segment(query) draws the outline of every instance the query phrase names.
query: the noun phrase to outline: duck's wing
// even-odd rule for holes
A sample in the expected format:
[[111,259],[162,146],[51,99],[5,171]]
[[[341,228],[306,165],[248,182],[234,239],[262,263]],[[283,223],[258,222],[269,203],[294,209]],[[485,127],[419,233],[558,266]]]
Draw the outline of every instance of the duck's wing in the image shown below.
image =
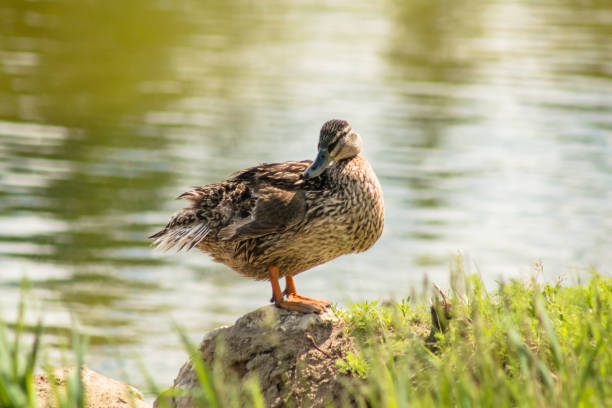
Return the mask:
[[191,205],[177,212],[170,220],[165,228],[150,237],[158,248],[165,250],[175,247],[179,250],[192,248],[209,237],[227,240],[242,240],[285,230],[303,219],[306,209],[305,195],[303,191],[320,189],[325,181],[325,175],[314,180],[304,180],[300,176],[312,161],[263,164],[242,170],[223,182],[194,188],[182,194],[178,198],[191,201]]
[[326,175],[310,180],[302,179],[302,174],[313,161],[307,160],[296,162],[292,161],[281,163],[263,164],[249,168],[234,174],[229,180],[242,183],[250,188],[256,200],[249,215],[233,222],[219,231],[219,238],[226,240],[235,240],[239,241],[260,236],[284,231],[303,220],[307,209],[306,196],[305,191],[322,190],[327,179]]
[[303,220],[306,211],[305,192],[300,190],[294,191],[289,191],[271,186],[267,186],[256,191],[257,200],[251,215],[236,221],[220,230],[218,235],[221,239],[228,240],[243,240],[273,233],[281,232],[293,226]]

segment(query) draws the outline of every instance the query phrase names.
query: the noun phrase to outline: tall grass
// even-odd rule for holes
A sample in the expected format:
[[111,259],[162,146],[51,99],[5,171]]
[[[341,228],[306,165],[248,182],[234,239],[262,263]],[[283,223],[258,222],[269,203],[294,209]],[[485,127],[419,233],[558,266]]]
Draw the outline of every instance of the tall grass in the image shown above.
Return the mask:
[[[24,348],[24,335],[26,331],[25,316],[26,305],[25,300],[28,284],[24,279],[21,285],[21,291],[16,322],[12,331],[13,336],[11,340],[5,323],[0,318],[0,408],[35,408],[37,404],[36,391],[34,383],[34,370],[38,363],[41,350],[41,337],[43,333],[43,325],[40,319],[35,327],[32,343],[28,348]],[[53,406],[57,408],[85,408],[85,390],[79,370],[74,370],[73,374],[67,381],[65,389],[60,389],[57,385],[51,367],[47,367],[47,371],[52,397],[55,403]],[[74,328],[72,334],[72,344],[75,354],[76,366],[81,367],[85,353],[84,339]]]
[[358,406],[391,407],[449,406],[472,407],[595,407],[612,406],[612,280],[594,273],[585,286],[539,285],[533,280],[525,284],[518,281],[499,284],[496,290],[488,292],[478,276],[469,276],[457,281],[450,298],[452,315],[445,331],[428,338],[423,335],[422,325],[430,316],[424,304],[408,307],[406,303],[385,305],[367,304],[353,305],[349,311],[341,313],[349,325],[349,333],[359,340],[361,353],[337,364],[343,371],[355,374],[361,380],[349,382],[350,397]]
[[[11,342],[7,329],[0,319],[0,407],[35,408],[35,390],[33,384],[33,374],[40,347],[40,339],[42,332],[42,326],[41,321],[37,324],[32,345],[27,350],[23,350],[23,342],[25,303],[22,295],[19,302],[17,322],[13,333],[14,337]],[[22,294],[25,290],[26,283],[22,282]]]

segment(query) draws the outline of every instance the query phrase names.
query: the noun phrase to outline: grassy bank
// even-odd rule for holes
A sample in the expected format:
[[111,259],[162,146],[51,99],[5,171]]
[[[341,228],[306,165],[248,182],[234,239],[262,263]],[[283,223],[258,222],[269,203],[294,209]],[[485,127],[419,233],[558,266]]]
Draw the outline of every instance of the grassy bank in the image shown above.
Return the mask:
[[[612,406],[612,279],[594,274],[585,284],[569,287],[558,284],[539,285],[534,281],[525,282],[513,281],[499,284],[495,290],[487,291],[477,276],[453,278],[453,288],[448,292],[448,310],[438,303],[438,313],[432,315],[438,329],[431,330],[432,314],[428,300],[415,301],[355,303],[347,310],[336,309],[336,313],[347,322],[347,333],[358,341],[360,352],[336,363],[346,375],[346,386],[353,404],[362,407],[429,407],[433,406],[488,407],[522,406],[547,407],[595,407]],[[26,347],[18,342],[19,336],[9,336],[0,322],[0,407],[33,407],[34,394],[31,377],[38,351],[38,334],[33,345]],[[240,386],[230,387],[215,378],[206,367],[201,367],[202,406],[228,406],[225,401],[254,406],[262,406],[261,395],[251,382],[236,396],[230,398],[223,393],[236,391]],[[83,403],[79,382],[75,378],[74,389],[63,400],[61,407],[80,407]],[[17,324],[14,333],[20,334],[23,325]]]
[[[510,406],[543,407],[612,407],[612,280],[595,274],[582,286],[564,287],[559,284],[538,285],[535,281],[525,283],[514,281],[499,285],[496,290],[487,292],[478,276],[471,276],[456,282],[450,297],[450,321],[440,321],[443,330],[429,333],[422,328],[431,322],[429,306],[425,304],[415,305],[405,302],[378,306],[370,303],[354,304],[349,311],[340,313],[349,324],[349,333],[359,340],[362,353],[341,363],[343,369],[361,378],[351,392],[359,406],[410,407],[454,406],[469,407],[503,407]],[[439,319],[444,320],[444,313],[436,313]]]

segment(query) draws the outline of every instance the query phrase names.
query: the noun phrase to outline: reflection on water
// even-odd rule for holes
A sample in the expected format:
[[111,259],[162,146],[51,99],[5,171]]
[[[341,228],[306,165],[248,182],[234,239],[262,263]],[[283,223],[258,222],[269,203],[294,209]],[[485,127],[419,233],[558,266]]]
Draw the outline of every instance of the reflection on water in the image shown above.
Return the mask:
[[460,250],[488,280],[528,273],[533,263],[541,259],[547,276],[565,275],[569,278],[592,265],[610,274],[612,222],[612,64],[612,8],[606,2],[550,1],[537,3],[479,0],[388,2],[253,3],[249,2],[133,2],[116,6],[103,2],[7,2],[0,6],[0,305],[9,319],[14,311],[21,276],[32,279],[33,294],[49,328],[49,343],[61,343],[74,315],[91,338],[89,365],[110,375],[140,380],[131,357],[136,353],[147,356],[145,365],[160,383],[169,383],[184,357],[172,328],[173,319],[185,327],[195,340],[204,331],[265,303],[271,289],[265,284],[246,280],[200,254],[161,255],[153,253],[145,237],[158,228],[181,205],[172,199],[191,185],[210,183],[258,162],[313,158],[318,130],[323,121],[337,116],[349,120],[364,138],[366,153],[384,185],[387,225],[381,241],[366,254],[342,258],[300,276],[297,283],[304,293],[341,301],[405,295],[426,276],[444,283],[450,256]]

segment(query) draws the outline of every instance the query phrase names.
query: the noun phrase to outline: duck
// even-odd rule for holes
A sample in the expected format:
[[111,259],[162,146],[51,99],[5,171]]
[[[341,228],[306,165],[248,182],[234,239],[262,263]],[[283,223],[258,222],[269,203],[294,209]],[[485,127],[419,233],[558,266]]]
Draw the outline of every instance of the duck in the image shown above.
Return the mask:
[[[382,234],[384,226],[384,205],[382,188],[369,162],[361,155],[362,139],[346,120],[334,119],[324,123],[319,134],[318,151],[314,161],[309,160],[262,164],[236,172],[227,179],[218,183],[195,187],[179,195],[178,199],[187,200],[189,204],[172,216],[164,228],[149,237],[155,246],[165,252],[171,248],[188,251],[195,248],[210,255],[214,261],[224,264],[239,274],[257,280],[269,280],[272,287],[272,301],[278,308],[305,313],[321,313],[332,304],[328,300],[298,295],[294,279],[296,275],[343,255],[362,252],[372,247]],[[285,278],[285,289],[281,291],[279,280]]]

